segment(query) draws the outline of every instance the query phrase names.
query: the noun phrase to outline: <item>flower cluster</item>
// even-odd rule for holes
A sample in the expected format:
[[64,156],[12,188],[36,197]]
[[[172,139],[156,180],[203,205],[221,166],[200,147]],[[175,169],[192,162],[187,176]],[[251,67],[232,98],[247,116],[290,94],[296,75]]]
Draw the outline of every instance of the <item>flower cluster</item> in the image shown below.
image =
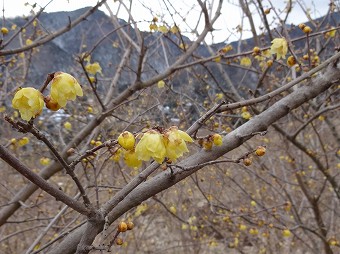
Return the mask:
[[204,148],[206,150],[211,150],[214,144],[216,146],[221,146],[223,143],[223,139],[221,135],[216,133],[215,134],[209,135],[203,138],[200,138],[198,142],[199,142],[200,146]]
[[83,92],[81,87],[75,78],[69,74],[62,72],[57,72],[53,74],[53,78],[50,83],[51,87],[50,94],[44,98],[43,94],[35,88],[31,87],[24,88],[20,89],[15,93],[12,103],[13,108],[18,109],[20,113],[22,119],[28,121],[37,116],[41,113],[44,105],[48,108],[55,111],[60,109],[62,107],[66,107],[67,101],[76,99],[76,96],[83,96]]
[[124,150],[119,149],[115,152],[121,155],[123,150],[124,162],[131,167],[137,168],[141,165],[142,161],[148,161],[152,159],[161,164],[166,158],[172,161],[176,161],[179,157],[183,156],[184,153],[189,151],[187,147],[186,142],[193,142],[192,138],[186,133],[180,130],[175,126],[173,126],[165,130],[162,130],[159,128],[149,130],[140,135],[141,136],[138,143],[136,145],[136,140],[133,134],[126,131],[119,135],[118,140],[119,145]]

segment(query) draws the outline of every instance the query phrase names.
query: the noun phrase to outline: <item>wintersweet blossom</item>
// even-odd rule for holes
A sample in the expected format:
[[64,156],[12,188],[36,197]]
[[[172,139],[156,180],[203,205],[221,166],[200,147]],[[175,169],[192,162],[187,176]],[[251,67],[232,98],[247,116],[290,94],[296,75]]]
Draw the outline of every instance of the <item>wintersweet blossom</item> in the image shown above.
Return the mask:
[[91,64],[87,64],[85,67],[86,71],[90,74],[95,75],[97,73],[103,74],[102,73],[102,69],[99,63],[97,62],[95,62]]
[[150,130],[143,134],[143,135],[141,139],[136,146],[135,151],[138,159],[141,160],[145,161],[149,161],[151,157],[156,161],[161,164],[164,160],[166,153],[166,148],[164,142],[163,136],[158,131],[154,130]]
[[31,87],[26,87],[28,88],[23,88],[16,92],[12,101],[12,104],[13,108],[18,109],[20,113],[22,119],[28,121],[35,117],[41,113],[44,105],[44,101],[43,96],[40,91],[36,89]]
[[173,126],[168,129],[164,135],[164,139],[166,148],[166,157],[173,161],[175,161],[180,157],[184,154],[183,153],[190,151],[187,149],[186,142],[193,142],[192,138],[185,132],[184,132],[180,130],[175,126]]
[[287,41],[283,38],[276,38],[272,41],[271,52],[272,54],[276,54],[278,61],[281,58],[285,59],[285,57],[287,53],[288,50],[288,46]]
[[219,146],[221,146],[223,144],[223,140],[221,135],[217,134],[213,134],[212,138],[213,140],[214,145]]
[[134,168],[139,168],[141,166],[142,162],[142,161],[137,158],[137,155],[134,150],[129,150],[124,152],[124,161],[127,166]]
[[67,73],[61,72],[55,72],[54,77],[51,82],[51,97],[53,101],[54,101],[61,106],[59,107],[65,107],[67,103],[68,100],[72,100],[72,101],[76,99],[76,96],[83,96],[83,92],[81,87],[77,81],[74,77]]
[[118,142],[124,149],[128,150],[132,150],[134,147],[135,143],[135,139],[134,135],[131,132],[125,131],[124,132],[120,134],[118,138]]

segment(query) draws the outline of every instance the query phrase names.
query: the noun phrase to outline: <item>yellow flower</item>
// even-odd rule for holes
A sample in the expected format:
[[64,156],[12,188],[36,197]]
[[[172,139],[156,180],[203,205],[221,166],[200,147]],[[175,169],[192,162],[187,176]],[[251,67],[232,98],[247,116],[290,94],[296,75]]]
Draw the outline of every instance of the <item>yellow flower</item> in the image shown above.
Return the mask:
[[51,164],[50,163],[50,159],[45,157],[41,158],[40,159],[40,164],[44,166]]
[[1,33],[4,35],[8,34],[9,30],[5,27],[2,27],[1,29]]
[[128,150],[132,150],[134,148],[135,142],[135,138],[133,134],[127,131],[125,131],[119,135],[118,140],[119,145],[123,147],[124,149]]
[[27,39],[26,41],[26,45],[30,45],[34,42],[30,39]]
[[29,143],[29,138],[27,137],[21,137],[23,138],[19,139],[18,144],[20,146],[24,146]]
[[248,57],[243,57],[240,62],[240,65],[248,67],[251,66],[251,59]]
[[136,154],[134,150],[128,150],[130,151],[125,151],[124,156],[124,161],[127,166],[134,168],[139,168],[141,166],[142,162],[142,161],[138,159]]
[[[327,38],[331,37],[335,37],[336,31],[336,29],[334,29],[330,31],[325,34],[326,39]],[[330,27],[333,28],[335,27]]]
[[162,80],[160,80],[160,82],[159,80],[157,84],[158,88],[163,88],[165,86],[165,82]]
[[166,153],[166,148],[165,146],[163,137],[158,131],[154,130],[150,130],[143,134],[143,135],[141,139],[136,146],[135,151],[138,159],[141,160],[146,161],[150,160],[151,157],[156,161],[161,164],[164,160]]
[[243,231],[247,229],[247,226],[243,224],[240,224],[239,227],[240,230]]
[[276,38],[272,41],[271,52],[272,54],[276,54],[278,61],[281,58],[285,59],[285,57],[287,53],[288,49],[288,45],[286,40],[283,38]]
[[69,74],[62,72],[55,72],[54,77],[51,82],[51,98],[58,103],[61,107],[65,107],[67,103],[68,100],[75,100],[77,95],[78,96],[83,96],[83,92],[82,89],[77,81],[74,77]]
[[175,206],[171,206],[169,209],[171,213],[176,214],[177,212],[177,210]]
[[171,33],[175,34],[179,32],[179,29],[177,25],[173,25],[175,26],[171,27],[170,32],[171,30]]
[[253,235],[257,235],[259,233],[258,229],[254,228],[251,228],[249,231],[249,233]]
[[168,29],[166,26],[163,25],[158,27],[158,31],[162,33],[168,33],[169,30]]
[[251,118],[251,114],[247,111],[243,112],[242,112],[241,116],[243,116],[241,117],[247,120],[249,120]]
[[166,155],[170,160],[175,161],[180,157],[184,154],[183,153],[190,151],[187,149],[186,142],[193,142],[192,138],[185,132],[178,130],[177,126],[173,126],[168,129],[164,135],[164,138],[166,150]]
[[180,42],[179,47],[184,50],[188,48],[189,47],[185,44],[181,43]]
[[220,57],[222,56],[219,56],[213,59],[213,61],[217,63],[220,63],[222,58]]
[[118,162],[119,161],[122,154],[122,149],[117,149],[116,151],[110,159],[111,159],[116,162]]
[[282,235],[285,237],[290,237],[291,235],[291,231],[289,229],[285,229],[282,231]]
[[226,45],[226,46],[219,50],[219,52],[223,53],[224,54],[232,50],[233,49],[232,45]]
[[96,82],[96,78],[94,76],[90,76],[89,79],[91,82],[91,83],[95,83]]
[[95,62],[91,64],[87,64],[85,67],[86,71],[90,74],[95,75],[97,73],[103,74],[102,73],[102,69],[99,63],[97,62]]
[[183,230],[187,230],[188,229],[188,225],[184,223],[182,223],[181,228]]
[[28,88],[23,88],[16,92],[12,101],[12,104],[13,108],[18,109],[20,113],[22,119],[28,121],[32,118],[36,117],[37,115],[41,113],[44,105],[43,94],[42,96],[41,92],[36,89],[31,87],[26,87]]
[[103,144],[102,143],[100,140],[96,140],[98,141],[95,141],[95,146],[99,146]]
[[150,31],[155,31],[159,28],[158,27],[156,24],[152,23],[151,23],[149,27]]
[[68,130],[71,130],[72,128],[72,124],[71,123],[67,121],[67,122],[64,123],[64,128]]
[[212,138],[213,140],[214,145],[219,146],[221,146],[223,142],[222,137],[221,135],[217,134],[213,134]]

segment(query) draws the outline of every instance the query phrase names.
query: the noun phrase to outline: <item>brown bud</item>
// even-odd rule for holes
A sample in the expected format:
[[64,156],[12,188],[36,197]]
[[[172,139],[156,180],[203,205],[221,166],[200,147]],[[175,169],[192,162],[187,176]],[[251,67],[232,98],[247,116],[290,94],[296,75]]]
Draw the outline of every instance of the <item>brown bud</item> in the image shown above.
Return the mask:
[[133,221],[132,223],[131,221],[127,223],[127,230],[132,230],[134,227]]
[[257,156],[261,156],[265,155],[266,151],[266,148],[262,146],[258,146],[255,152]]
[[252,164],[252,160],[251,159],[247,157],[247,159],[246,157],[243,161],[243,164],[246,166],[250,166]]
[[123,221],[119,223],[118,226],[118,232],[125,232],[129,229],[128,228],[127,224]]
[[122,245],[123,243],[123,239],[121,238],[117,238],[115,241],[117,245]]

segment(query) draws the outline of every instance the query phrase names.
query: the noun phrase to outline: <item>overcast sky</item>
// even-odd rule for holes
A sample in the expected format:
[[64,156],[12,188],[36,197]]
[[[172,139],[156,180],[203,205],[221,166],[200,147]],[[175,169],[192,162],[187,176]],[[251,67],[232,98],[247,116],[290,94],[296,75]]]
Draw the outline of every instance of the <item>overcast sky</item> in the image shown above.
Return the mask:
[[[171,26],[173,21],[166,8],[172,10],[172,5],[178,12],[173,17],[183,32],[188,31],[196,26],[196,22],[199,18],[200,10],[195,0],[133,0],[132,10],[135,21],[139,21],[138,26],[141,30],[147,30],[151,20],[154,15],[161,17],[160,22],[163,20]],[[231,32],[235,32],[235,28],[241,24],[242,11],[237,7],[239,0],[224,0],[221,16],[218,21],[213,27],[218,30],[214,32],[214,38],[208,37],[209,42],[233,41],[237,39],[238,34],[235,36],[230,36]],[[30,15],[31,6],[24,6],[27,2],[31,4],[37,3],[40,6],[44,6],[51,0],[2,0],[6,18],[15,16]],[[87,6],[92,6],[96,4],[98,0],[53,0],[46,8],[45,12],[70,11]],[[304,8],[310,8],[311,18],[317,18],[327,13],[329,1],[325,0],[296,0],[293,2],[305,2]],[[288,23],[298,24],[307,20],[301,9],[301,7],[296,3],[290,16]],[[271,0],[277,11],[284,10],[286,4],[286,0]],[[119,5],[118,1],[109,0],[107,1],[112,10],[117,11]],[[127,20],[127,15],[121,7],[117,17]],[[258,15],[255,9],[253,14],[258,28],[260,25],[260,20],[255,18]],[[270,7],[269,1],[265,0],[261,2],[265,8]],[[272,10],[268,17],[270,21],[275,16]],[[247,30],[248,23],[245,19],[244,24],[245,30]],[[243,37],[250,37],[250,33],[245,32]],[[217,0],[208,1],[217,5]],[[100,9],[107,12],[105,7]],[[130,1],[122,1],[127,4]],[[277,20],[272,22],[277,24]],[[166,2],[167,8],[164,6]],[[185,34],[190,37],[190,34]],[[35,11],[39,10],[37,7]]]

